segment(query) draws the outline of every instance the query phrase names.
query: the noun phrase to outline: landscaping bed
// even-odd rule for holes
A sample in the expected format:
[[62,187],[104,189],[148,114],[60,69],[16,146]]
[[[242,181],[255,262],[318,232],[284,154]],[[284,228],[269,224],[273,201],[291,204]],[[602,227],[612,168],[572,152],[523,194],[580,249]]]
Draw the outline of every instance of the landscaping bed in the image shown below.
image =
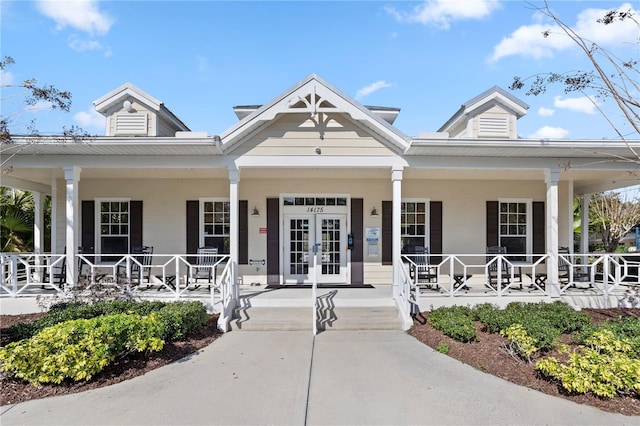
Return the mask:
[[[629,415],[640,415],[640,400],[639,396],[617,396],[613,398],[601,398],[590,393],[582,394],[567,392],[556,382],[544,378],[534,367],[537,360],[551,356],[564,357],[556,347],[545,353],[536,353],[531,356],[532,363],[508,353],[505,349],[510,341],[498,333],[489,333],[486,326],[479,321],[475,321],[476,341],[465,343],[447,336],[441,331],[432,326],[428,311],[417,315],[409,334],[423,343],[479,370],[502,378],[512,382],[550,395],[567,399],[580,404],[589,405],[605,411]],[[587,314],[593,324],[601,324],[608,320],[627,317],[640,318],[640,309],[628,308],[612,308],[610,309],[583,309],[582,313]],[[558,340],[573,350],[578,346],[571,334],[562,334]]]
[[[173,341],[165,341],[163,348],[156,352],[134,352],[111,363],[87,381],[83,380],[77,381],[65,380],[59,384],[42,384],[35,386],[26,381],[9,376],[5,373],[0,373],[0,385],[2,389],[0,397],[0,405],[6,405],[49,396],[69,394],[107,386],[142,375],[150,371],[185,357],[207,346],[222,334],[217,329],[218,315],[207,315],[205,324],[185,336]],[[0,315],[0,335],[2,339],[2,346],[6,345],[9,336],[7,332],[12,326],[22,323],[32,323],[47,314],[44,313],[17,315]]]

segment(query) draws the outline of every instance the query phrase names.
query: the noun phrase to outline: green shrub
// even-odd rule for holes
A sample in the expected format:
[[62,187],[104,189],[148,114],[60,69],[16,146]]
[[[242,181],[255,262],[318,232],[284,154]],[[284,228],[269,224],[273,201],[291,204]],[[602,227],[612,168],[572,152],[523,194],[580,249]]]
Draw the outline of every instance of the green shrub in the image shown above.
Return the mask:
[[456,340],[463,342],[473,341],[477,339],[476,332],[475,318],[470,308],[462,306],[454,306],[450,307],[442,307],[431,311],[429,315],[429,320],[433,327],[441,331],[446,335]]
[[591,323],[588,315],[575,311],[565,303],[561,302],[545,303],[546,302],[535,303],[513,302],[508,304],[504,310],[500,310],[496,307],[486,304],[475,307],[474,312],[478,320],[484,324],[488,332],[493,333],[500,332],[515,324],[520,324],[531,338],[535,339],[540,350],[547,351],[551,349],[559,336],[564,333],[570,333],[583,330]]
[[530,356],[540,349],[536,346],[537,342],[536,339],[530,336],[521,324],[513,324],[499,333],[510,341],[509,350],[510,352],[530,362],[531,360]]
[[10,341],[17,341],[31,337],[45,328],[67,321],[79,319],[88,319],[106,315],[126,313],[136,313],[142,315],[147,315],[153,312],[159,311],[166,306],[177,302],[148,301],[138,302],[126,300],[112,300],[108,301],[100,301],[92,304],[83,302],[65,302],[52,305],[49,311],[46,315],[31,323],[24,323],[18,324],[9,328],[6,333]]
[[178,340],[188,335],[199,328],[205,325],[208,319],[206,309],[203,304],[197,301],[178,301],[166,305],[158,311],[158,316],[163,325],[164,331],[163,338],[168,341],[173,341]]
[[585,344],[587,339],[596,332],[602,330],[609,330],[619,339],[627,339],[631,347],[630,350],[630,355],[640,359],[640,318],[626,317],[614,320],[609,320],[600,325],[594,325],[584,330],[579,339],[580,343]]
[[436,350],[441,353],[446,354],[449,352],[449,345],[446,343],[442,342],[437,345]]
[[583,393],[592,393],[597,396],[611,398],[619,394],[629,394],[634,393],[640,397],[640,360],[633,353],[632,345],[629,339],[619,338],[610,330],[602,329],[592,333],[585,341],[585,345],[579,347],[578,351],[570,355],[568,361],[564,364],[552,357],[541,360],[536,364],[536,370],[540,371],[543,375],[558,381],[568,392]]
[[163,326],[156,314],[144,316],[125,314],[115,314],[87,319],[80,319],[63,322],[43,329],[31,338],[12,343],[0,349],[0,369],[10,372],[34,385],[46,383],[60,383],[66,379],[77,381],[89,379],[117,358],[133,351],[156,351],[162,349],[164,342],[162,338]]

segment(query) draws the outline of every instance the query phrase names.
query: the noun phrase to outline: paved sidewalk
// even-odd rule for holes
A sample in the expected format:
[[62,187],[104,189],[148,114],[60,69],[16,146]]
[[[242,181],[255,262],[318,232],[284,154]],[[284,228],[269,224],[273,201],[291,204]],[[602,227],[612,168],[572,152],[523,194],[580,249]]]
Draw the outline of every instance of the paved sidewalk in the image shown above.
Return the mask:
[[606,425],[640,424],[640,418],[611,414],[527,389],[478,371],[435,351],[400,331],[326,331],[314,339],[310,332],[235,332],[225,335],[203,350],[181,361],[120,384],[78,394],[49,398],[2,407],[1,425],[194,425],[198,424],[225,425],[318,425],[521,424]]

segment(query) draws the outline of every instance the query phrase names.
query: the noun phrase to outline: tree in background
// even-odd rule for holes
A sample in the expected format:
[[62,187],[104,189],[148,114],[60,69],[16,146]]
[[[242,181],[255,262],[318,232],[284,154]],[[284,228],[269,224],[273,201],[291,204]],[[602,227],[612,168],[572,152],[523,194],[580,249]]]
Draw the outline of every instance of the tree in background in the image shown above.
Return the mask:
[[591,199],[589,207],[590,211],[590,221],[594,231],[601,238],[605,251],[609,253],[616,252],[621,240],[640,223],[640,201],[637,194],[633,196],[629,195],[624,196],[620,193],[611,191],[612,192],[596,193]]
[[[640,134],[640,86],[638,82],[639,69],[637,55],[627,60],[618,57],[613,53],[594,42],[584,38],[556,16],[545,0],[544,7],[536,8],[539,12],[552,19],[560,30],[559,32],[545,31],[540,35],[545,38],[559,36],[569,37],[582,51],[588,59],[592,69],[571,71],[561,73],[551,72],[536,75],[523,79],[516,75],[509,89],[516,90],[528,87],[526,94],[536,96],[545,92],[550,85],[561,85],[566,93],[576,92],[584,95],[590,100],[624,142],[630,134],[637,138]],[[631,11],[612,9],[596,22],[602,25],[607,26],[631,21],[640,28],[640,24]],[[612,99],[621,113],[625,124],[629,124],[633,130],[626,134],[602,108],[597,101]],[[640,153],[628,145],[636,158],[635,162],[640,162]],[[639,40],[635,40],[631,43],[640,44]]]
[[[29,109],[44,103],[45,108],[57,109],[68,112],[71,106],[71,93],[67,91],[62,91],[51,85],[39,85],[35,77],[16,84],[3,81],[0,87],[3,91],[1,100],[3,104],[2,113],[0,117],[0,175],[7,174],[13,170],[7,165],[12,158],[26,147],[33,143],[37,143],[42,137],[38,131],[34,119],[28,124],[26,137],[28,144],[15,145],[13,140],[14,136],[11,131],[20,115]],[[72,126],[68,128],[64,127],[62,131],[55,140],[62,142],[87,138],[89,134],[77,126]],[[7,112],[6,103],[7,99],[19,99],[22,106],[11,112]],[[14,64],[13,58],[6,56],[0,60],[0,72],[4,72],[8,67]]]

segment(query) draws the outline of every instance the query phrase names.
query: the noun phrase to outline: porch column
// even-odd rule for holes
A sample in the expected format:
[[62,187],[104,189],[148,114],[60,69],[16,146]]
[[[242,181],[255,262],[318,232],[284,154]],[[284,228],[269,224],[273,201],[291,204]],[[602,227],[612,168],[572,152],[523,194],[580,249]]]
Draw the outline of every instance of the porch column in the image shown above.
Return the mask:
[[66,184],[66,237],[65,241],[66,251],[66,282],[72,286],[76,285],[75,277],[77,268],[71,267],[75,264],[74,260],[78,245],[78,235],[75,231],[79,224],[78,203],[78,185],[81,167],[64,167],[64,172]]
[[559,287],[558,264],[558,187],[560,172],[559,168],[551,168],[545,170],[545,180],[547,188],[546,193],[546,214],[547,232],[546,236],[547,246],[547,287],[551,297],[560,297]]
[[[37,192],[33,192],[34,216],[33,241],[34,245],[34,254],[38,255],[42,253],[44,244],[44,194]],[[35,256],[35,265],[40,267],[42,258],[40,256]],[[36,280],[40,278],[40,268],[35,269]]]
[[589,253],[589,207],[592,194],[584,194],[581,200],[581,224],[580,247],[580,251],[583,255]]
[[58,181],[55,176],[51,178],[51,233],[50,237],[51,245],[51,253],[57,254],[57,235],[58,213]]
[[[572,179],[568,183],[566,198],[567,206],[567,210],[565,216],[564,215],[566,221],[565,223],[568,227],[565,236],[570,252],[574,252],[574,243],[575,239],[574,230],[574,200],[575,196],[574,189],[574,183]],[[558,245],[561,245],[560,241]]]
[[392,184],[392,233],[393,237],[392,248],[393,282],[393,297],[397,298],[399,291],[399,287],[401,280],[401,276],[400,272],[401,264],[400,258],[401,254],[401,209],[402,189],[403,167],[399,166],[393,166],[391,176]]
[[237,298],[237,269],[239,257],[239,196],[238,189],[240,178],[240,170],[233,168],[229,168],[229,175],[230,187],[229,191],[230,209],[230,235],[229,233],[230,260],[233,266],[232,271],[232,280],[234,292],[234,298]]

